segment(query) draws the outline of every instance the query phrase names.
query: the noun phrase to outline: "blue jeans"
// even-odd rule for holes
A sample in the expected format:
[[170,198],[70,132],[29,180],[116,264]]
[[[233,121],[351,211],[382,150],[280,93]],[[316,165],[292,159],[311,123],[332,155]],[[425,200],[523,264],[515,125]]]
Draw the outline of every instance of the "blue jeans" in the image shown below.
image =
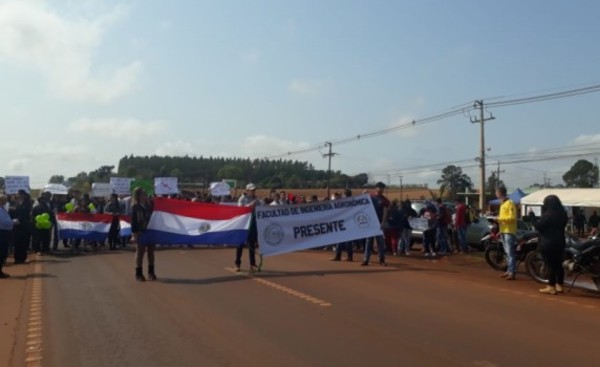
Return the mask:
[[461,251],[466,252],[469,250],[466,239],[466,228],[457,228],[457,232],[458,240]]
[[401,231],[400,249],[399,250],[400,253],[408,253],[410,249],[410,241],[411,239],[412,229],[403,228]]
[[515,253],[516,239],[516,235],[507,233],[502,233],[501,236],[503,243],[505,254],[506,252],[508,266],[507,269],[507,273],[516,274],[516,260]]
[[379,235],[381,236],[376,236],[371,238],[367,240],[367,243],[365,247],[364,257],[363,261],[368,263],[372,252],[373,244],[376,240],[378,248],[379,263],[385,262],[385,245],[383,236]]
[[440,253],[444,253],[448,252],[448,227],[444,225],[441,225],[437,227],[437,238],[438,252]]

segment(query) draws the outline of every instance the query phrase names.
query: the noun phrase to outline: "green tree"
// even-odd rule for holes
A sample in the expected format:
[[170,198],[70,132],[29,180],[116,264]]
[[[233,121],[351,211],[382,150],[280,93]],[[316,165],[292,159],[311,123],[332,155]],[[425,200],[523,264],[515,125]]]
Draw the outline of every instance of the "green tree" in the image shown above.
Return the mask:
[[65,177],[62,175],[54,175],[50,177],[49,182],[49,183],[54,184],[63,184],[65,181]]
[[492,171],[491,175],[489,176],[487,181],[486,186],[487,191],[491,197],[495,197],[495,194],[497,187],[502,186],[506,186],[502,180],[499,180],[497,176],[495,171]]
[[446,197],[450,199],[456,198],[457,193],[461,192],[465,192],[467,190],[471,191],[473,189],[473,185],[471,180],[469,176],[463,173],[461,167],[450,165],[443,169],[441,177],[437,182],[440,186],[440,194],[446,193]]
[[597,166],[586,160],[581,160],[577,161],[571,168],[570,170],[565,173],[562,177],[565,183],[566,187],[587,188],[592,188],[597,186],[599,181],[599,171]]
[[220,179],[229,179],[240,180],[244,178],[244,173],[241,167],[238,166],[233,164],[229,164],[220,168],[217,172],[217,177]]

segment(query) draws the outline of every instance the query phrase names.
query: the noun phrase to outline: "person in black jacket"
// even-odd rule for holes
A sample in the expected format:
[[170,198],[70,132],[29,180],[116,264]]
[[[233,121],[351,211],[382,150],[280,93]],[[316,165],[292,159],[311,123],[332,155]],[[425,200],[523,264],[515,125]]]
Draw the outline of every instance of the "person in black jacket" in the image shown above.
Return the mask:
[[31,219],[32,203],[30,195],[23,190],[18,190],[18,204],[15,210],[13,219],[16,219],[14,229],[14,258],[15,264],[25,264],[31,241]]
[[134,203],[132,207],[131,224],[134,242],[136,243],[136,267],[135,276],[138,281],[146,281],[142,271],[144,253],[147,251],[148,263],[148,275],[150,280],[156,280],[154,265],[155,256],[154,256],[156,244],[148,243],[141,238],[147,229],[152,213],[151,203],[146,193],[141,187],[137,187],[134,191],[133,198]]
[[536,230],[539,232],[540,237],[538,246],[538,250],[542,255],[545,264],[549,272],[549,284],[545,287],[538,290],[542,293],[555,294],[558,292],[563,292],[564,272],[562,265],[563,254],[565,247],[565,227],[568,221],[568,217],[564,208],[559,198],[555,195],[549,195],[544,200],[542,210],[542,214],[535,225]]

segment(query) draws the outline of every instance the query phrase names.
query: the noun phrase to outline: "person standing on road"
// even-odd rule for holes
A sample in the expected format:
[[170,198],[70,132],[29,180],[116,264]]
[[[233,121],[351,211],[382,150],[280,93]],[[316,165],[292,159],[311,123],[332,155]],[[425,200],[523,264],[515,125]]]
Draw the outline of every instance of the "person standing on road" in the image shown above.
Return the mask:
[[[329,260],[334,261],[341,261],[341,255],[344,248],[346,249],[347,255],[346,261],[353,262],[353,249],[355,241],[348,241],[341,243],[337,243],[335,247],[335,256]],[[349,189],[345,189],[344,193],[344,197],[351,197],[353,192]]]
[[[246,243],[248,247],[250,265],[250,269],[252,272],[257,271],[255,251],[258,243],[258,237],[255,211],[253,209],[248,237]],[[256,196],[256,187],[252,182],[246,185],[246,193],[239,198],[238,206],[242,206],[254,208],[257,206],[261,205],[261,201]],[[236,272],[240,271],[241,260],[244,245],[241,245],[236,248],[235,267]]]
[[427,229],[423,231],[423,249],[425,257],[436,257],[435,241],[436,243],[437,217],[437,210],[436,206],[429,201],[423,209],[421,217],[427,219]]
[[508,280],[514,280],[516,273],[516,263],[515,250],[516,242],[517,220],[517,211],[515,203],[507,197],[507,190],[505,186],[499,186],[496,191],[496,195],[502,204],[501,204],[497,220],[499,224],[499,229],[507,259],[508,264],[507,271],[500,276]]
[[462,197],[458,197],[456,200],[456,211],[454,221],[454,227],[456,231],[459,245],[459,252],[467,253],[469,250],[467,243],[466,236],[467,227],[468,225],[467,220],[469,217],[469,213],[467,208]]
[[590,217],[589,216],[588,223],[590,232],[592,235],[597,234],[598,230],[598,227],[600,223],[600,218],[597,213],[597,211],[594,211]]
[[134,242],[136,243],[136,254],[135,258],[136,264],[135,276],[137,281],[146,281],[142,271],[144,254],[147,252],[148,264],[148,274],[149,280],[156,280],[155,269],[155,244],[146,242],[143,237],[149,223],[151,217],[152,211],[151,203],[146,193],[143,188],[138,187],[134,190],[131,223]]
[[451,222],[451,215],[449,212],[447,207],[442,202],[441,198],[436,198],[438,215],[437,219],[438,221],[437,230],[437,239],[438,255],[446,255],[449,250],[448,226]]
[[399,254],[401,255],[410,256],[411,239],[412,233],[412,228],[409,221],[412,218],[418,217],[418,215],[412,207],[412,202],[408,199],[402,202],[401,215],[401,222],[400,235]]
[[555,294],[558,292],[563,292],[564,274],[564,270],[562,266],[562,259],[564,250],[566,245],[565,240],[565,228],[568,222],[568,217],[564,208],[559,198],[555,195],[549,195],[544,200],[542,210],[542,215],[534,226],[540,235],[538,250],[541,254],[545,264],[549,272],[549,282],[547,286],[538,291],[542,293]]
[[[376,193],[370,197],[373,203],[382,231],[387,220],[390,202],[383,194],[386,186],[383,182],[379,182],[375,185],[376,189]],[[368,266],[374,242],[377,242],[378,249],[379,263],[382,266],[387,266],[385,259],[385,244],[383,235],[378,235],[367,240],[365,247],[364,257],[361,266]]]
[[15,264],[25,264],[31,240],[31,216],[32,204],[30,195],[25,190],[18,190],[18,203],[14,213],[16,219],[14,229],[14,258]]
[[12,220],[6,209],[7,199],[6,195],[0,195],[0,278],[7,278],[10,276],[2,271],[8,255],[10,236],[14,225],[14,220]]

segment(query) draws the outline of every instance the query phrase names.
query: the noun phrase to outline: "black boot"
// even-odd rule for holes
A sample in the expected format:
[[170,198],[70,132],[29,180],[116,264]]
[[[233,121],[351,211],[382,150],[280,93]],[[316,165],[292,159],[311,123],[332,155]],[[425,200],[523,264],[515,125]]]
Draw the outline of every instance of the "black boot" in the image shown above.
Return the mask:
[[155,274],[154,267],[153,265],[149,265],[148,268],[148,274],[149,280],[153,280],[151,281],[157,280],[157,278]]
[[142,268],[140,267],[136,267],[136,272],[135,277],[137,281],[144,281],[146,280],[142,272]]

